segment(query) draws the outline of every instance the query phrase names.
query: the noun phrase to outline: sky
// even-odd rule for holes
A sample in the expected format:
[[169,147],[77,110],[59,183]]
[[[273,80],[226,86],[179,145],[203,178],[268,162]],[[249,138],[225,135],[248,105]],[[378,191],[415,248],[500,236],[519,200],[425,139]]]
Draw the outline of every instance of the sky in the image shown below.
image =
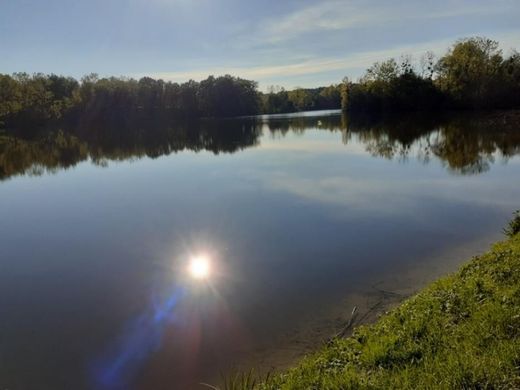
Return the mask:
[[77,77],[94,72],[103,76],[152,77],[181,82],[191,79],[200,80],[210,75],[230,74],[258,81],[262,90],[273,84],[290,89],[296,87],[312,87],[337,83],[345,76],[355,80],[375,61],[411,54],[417,61],[427,49],[441,56],[456,39],[478,35],[498,40],[506,55],[514,48],[520,50],[520,0],[514,0],[362,0],[325,0],[319,1],[297,0],[0,0],[0,73],[27,72],[53,73]]

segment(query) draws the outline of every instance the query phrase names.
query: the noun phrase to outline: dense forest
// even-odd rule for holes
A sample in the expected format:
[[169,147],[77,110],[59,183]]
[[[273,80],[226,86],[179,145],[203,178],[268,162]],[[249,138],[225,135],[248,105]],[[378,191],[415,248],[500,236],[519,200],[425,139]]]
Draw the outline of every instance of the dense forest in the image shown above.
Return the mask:
[[520,107],[520,53],[513,51],[508,57],[504,57],[497,41],[476,37],[457,41],[444,56],[436,60],[435,55],[429,51],[422,57],[419,64],[415,64],[410,57],[402,57],[400,61],[393,59],[376,63],[368,69],[363,77],[356,83],[352,83],[345,79],[342,86],[342,108],[351,111],[403,111],[451,109],[507,109]]
[[69,116],[104,118],[135,116],[148,117],[152,115],[164,115],[174,118],[182,118],[253,115],[259,112],[259,100],[256,82],[230,76],[215,77],[211,76],[200,82],[190,81],[180,84],[144,77],[139,80],[113,77],[100,79],[95,73],[84,77],[79,82],[73,78],[54,75],[16,73],[12,75],[0,75],[0,117],[15,122],[20,120],[43,121]]
[[268,93],[259,93],[262,113],[271,114],[316,110],[339,109],[341,105],[341,84],[337,84],[326,87],[312,88],[313,89],[298,88],[288,91],[280,87],[270,87]]
[[108,77],[100,78],[95,73],[84,77],[79,81],[70,77],[55,75],[17,73],[10,75],[0,74],[0,126],[15,127],[26,124],[42,124],[52,120],[72,118],[77,121],[86,118],[118,119],[124,121],[160,116],[171,119],[247,116],[262,113],[277,113],[310,110],[342,108],[349,111],[381,111],[512,108],[520,107],[520,53],[513,51],[508,57],[504,57],[496,41],[478,37],[457,41],[444,56],[438,59],[431,53],[426,53],[417,64],[409,57],[403,57],[398,61],[393,59],[373,64],[358,82],[351,82],[347,79],[336,85],[311,89],[298,88],[288,91],[279,87],[270,87],[266,93],[259,92],[257,82],[227,75],[218,77],[211,76],[200,82],[191,80],[181,84],[144,77],[140,79]]
[[152,115],[181,119],[211,117],[228,117],[254,115],[261,113],[275,113],[322,109],[336,109],[340,107],[340,85],[327,87],[286,91],[282,88],[271,87],[269,93],[258,92],[256,82],[226,75],[218,77],[210,76],[201,82],[191,81],[180,84],[145,77],[138,80],[112,77],[108,78],[100,78],[95,74],[88,75],[78,81],[73,78],[55,75],[16,73],[12,75],[0,75],[0,120],[18,124],[25,122],[41,122],[66,117],[109,118],[120,117],[146,118]]

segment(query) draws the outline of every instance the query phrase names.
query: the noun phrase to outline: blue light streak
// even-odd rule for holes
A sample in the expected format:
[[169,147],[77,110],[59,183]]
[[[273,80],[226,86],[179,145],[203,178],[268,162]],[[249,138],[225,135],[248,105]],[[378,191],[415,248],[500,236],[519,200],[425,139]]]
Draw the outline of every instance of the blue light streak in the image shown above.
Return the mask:
[[106,390],[128,389],[128,384],[145,361],[151,354],[159,349],[162,343],[163,335],[167,325],[176,319],[175,310],[179,303],[186,294],[186,289],[177,286],[166,298],[156,302],[144,313],[129,322],[109,352],[94,365],[94,379],[96,388]]

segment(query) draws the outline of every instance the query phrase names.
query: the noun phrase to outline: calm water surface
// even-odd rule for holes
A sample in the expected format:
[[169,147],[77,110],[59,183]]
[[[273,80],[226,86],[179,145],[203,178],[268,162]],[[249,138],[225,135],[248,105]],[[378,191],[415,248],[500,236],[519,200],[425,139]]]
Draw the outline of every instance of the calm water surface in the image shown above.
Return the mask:
[[[196,389],[199,382],[217,383],[219,372],[250,365],[280,367],[320,343],[319,337],[335,330],[348,315],[353,305],[363,305],[379,288],[410,292],[437,276],[456,268],[461,260],[480,251],[497,238],[520,199],[520,126],[497,117],[467,116],[446,118],[402,117],[379,121],[364,119],[352,121],[334,112],[188,124],[174,128],[156,123],[123,126],[109,125],[0,135],[0,377],[1,389]],[[212,272],[207,281],[195,281],[187,275],[186,268],[191,256],[204,253],[212,259]]]

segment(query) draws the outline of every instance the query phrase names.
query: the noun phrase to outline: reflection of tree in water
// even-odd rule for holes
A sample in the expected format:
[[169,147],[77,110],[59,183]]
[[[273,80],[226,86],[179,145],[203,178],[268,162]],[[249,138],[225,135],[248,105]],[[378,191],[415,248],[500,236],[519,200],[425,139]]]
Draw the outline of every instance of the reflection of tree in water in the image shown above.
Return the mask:
[[263,122],[266,126],[268,130],[274,134],[278,134],[285,135],[290,132],[299,134],[303,134],[306,130],[315,129],[334,131],[345,128],[346,124],[345,125],[346,116],[337,115],[316,116],[312,117],[312,116],[305,117],[305,116],[281,118],[268,118],[263,120]]
[[25,174],[39,175],[45,172],[54,172],[59,169],[64,169],[90,158],[94,164],[105,166],[109,160],[124,160],[145,157],[154,158],[186,150],[191,150],[196,152],[207,151],[215,153],[232,153],[245,148],[257,145],[261,130],[253,120],[214,120],[179,123],[173,125],[160,120],[131,122],[127,121],[85,121],[76,126],[69,125],[71,130],[40,129],[20,130],[8,133],[0,134],[0,179],[5,179],[14,175]]
[[494,154],[497,149],[493,141],[483,139],[479,133],[471,134],[451,125],[448,125],[440,130],[440,136],[437,142],[432,145],[432,152],[437,156],[450,168],[463,174],[480,173],[487,171],[494,160]]
[[349,122],[348,133],[356,135],[356,139],[365,144],[366,150],[373,155],[390,159],[397,157],[405,160],[414,150],[417,154],[417,158],[425,163],[429,162],[433,155],[443,162],[451,171],[462,174],[475,174],[487,171],[498,153],[506,160],[520,152],[520,117],[516,114],[503,114],[470,114],[431,117],[431,115],[419,114],[378,119],[357,118]]
[[478,114],[450,116],[418,114],[380,118],[359,116],[351,117],[336,115],[316,117],[210,120],[171,123],[159,117],[151,119],[117,117],[103,120],[81,119],[75,123],[61,124],[50,129],[40,129],[36,126],[0,134],[0,180],[21,174],[39,174],[65,169],[90,158],[94,164],[105,165],[111,160],[124,160],[145,157],[154,158],[186,150],[220,153],[231,153],[258,145],[263,128],[273,135],[284,137],[288,132],[301,134],[310,129],[321,131],[341,132],[342,141],[346,144],[354,139],[363,144],[369,153],[378,157],[405,160],[414,153],[421,162],[427,163],[435,156],[451,171],[462,174],[475,174],[487,171],[498,153],[504,160],[520,153],[520,114]]
[[407,159],[413,147],[418,149],[419,156],[422,161],[428,161],[428,154],[429,150],[427,142],[426,136],[433,132],[436,127],[436,121],[429,117],[420,115],[405,115],[384,117],[357,115],[350,118],[347,125],[349,135],[348,139],[354,138],[364,144],[367,151],[374,156],[389,159],[397,157],[402,160]]
[[473,118],[457,118],[448,123],[441,128],[439,140],[432,147],[432,152],[451,169],[462,174],[473,174],[487,171],[494,161],[497,151],[506,160],[520,152],[520,122],[506,121],[496,117],[486,117],[480,120]]
[[470,113],[466,114],[450,115],[415,113],[416,114],[381,116],[357,114],[349,117],[341,116],[331,116],[319,118],[293,118],[286,120],[276,119],[266,122],[270,131],[284,135],[289,131],[301,133],[310,128],[342,132],[342,140],[346,145],[353,139],[363,144],[367,152],[374,156],[405,161],[413,152],[419,161],[428,164],[432,157],[439,158],[451,172],[463,174],[475,174],[487,171],[494,161],[497,151],[505,159],[520,153],[520,117],[516,113],[484,114]]
[[94,131],[81,125],[80,130],[85,140],[91,145],[90,154],[94,160],[99,159],[122,160],[131,158],[146,157],[155,158],[163,155],[167,155],[185,150],[200,151],[209,151],[216,154],[223,153],[232,153],[245,148],[257,145],[260,134],[260,130],[253,121],[235,120],[212,120],[200,121],[180,122],[174,125],[159,121],[151,122],[150,121],[122,126],[116,122],[112,124],[97,124]]
[[4,179],[17,174],[26,173],[32,175],[39,175],[45,172],[55,172],[61,169],[65,169],[75,165],[80,161],[85,160],[88,156],[88,148],[86,144],[73,135],[67,134],[60,130],[56,130],[42,135],[33,139],[22,139],[4,135],[0,137],[0,179]]

